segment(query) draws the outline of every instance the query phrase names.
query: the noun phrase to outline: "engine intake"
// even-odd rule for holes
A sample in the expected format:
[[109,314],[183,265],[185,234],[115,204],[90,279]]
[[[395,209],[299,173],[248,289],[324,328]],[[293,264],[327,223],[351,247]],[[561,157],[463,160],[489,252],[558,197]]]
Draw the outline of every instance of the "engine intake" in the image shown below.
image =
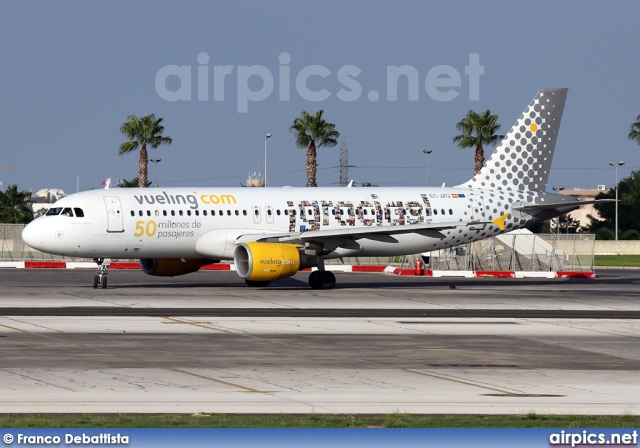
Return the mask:
[[301,262],[300,254],[297,247],[291,244],[251,242],[249,243],[242,243],[235,249],[234,258],[235,268],[238,275],[246,280],[259,281],[269,281],[288,277],[297,273],[300,268]]

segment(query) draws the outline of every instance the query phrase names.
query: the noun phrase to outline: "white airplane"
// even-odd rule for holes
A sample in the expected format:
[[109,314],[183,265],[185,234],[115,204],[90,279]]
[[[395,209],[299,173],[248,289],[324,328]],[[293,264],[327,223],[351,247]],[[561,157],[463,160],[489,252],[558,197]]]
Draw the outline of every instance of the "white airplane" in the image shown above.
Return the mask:
[[593,201],[576,203],[575,198],[546,192],[548,177],[567,93],[566,88],[540,90],[494,152],[480,173],[466,183],[450,188],[413,187],[403,188],[160,188],[93,190],[70,195],[57,201],[46,215],[35,220],[24,229],[22,236],[26,244],[43,252],[65,256],[94,258],[99,266],[92,286],[106,288],[108,267],[111,258],[139,259],[142,270],[148,275],[173,276],[195,272],[204,265],[222,260],[233,260],[237,274],[250,286],[267,286],[271,281],[291,276],[304,268],[317,267],[308,277],[312,289],[329,289],[335,286],[335,275],[324,268],[324,260],[352,256],[391,256],[426,252],[469,243],[567,213]]

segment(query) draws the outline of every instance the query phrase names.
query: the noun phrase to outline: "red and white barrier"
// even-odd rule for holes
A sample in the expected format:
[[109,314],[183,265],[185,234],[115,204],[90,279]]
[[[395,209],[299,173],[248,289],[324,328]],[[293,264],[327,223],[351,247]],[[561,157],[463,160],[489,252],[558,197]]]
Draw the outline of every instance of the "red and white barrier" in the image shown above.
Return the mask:
[[[423,276],[442,278],[530,278],[534,279],[553,278],[596,278],[595,272],[591,271],[582,272],[578,271],[495,271],[456,271],[423,269]],[[0,262],[0,268],[53,269],[97,269],[96,263],[88,262],[44,261],[25,261],[21,262]],[[327,265],[326,269],[335,272],[348,272],[389,273],[404,276],[416,276],[416,270],[391,266],[371,265]],[[215,271],[235,271],[234,265],[227,263],[217,263],[204,266],[200,270]],[[117,269],[141,269],[138,262],[112,262],[109,267],[110,270]]]

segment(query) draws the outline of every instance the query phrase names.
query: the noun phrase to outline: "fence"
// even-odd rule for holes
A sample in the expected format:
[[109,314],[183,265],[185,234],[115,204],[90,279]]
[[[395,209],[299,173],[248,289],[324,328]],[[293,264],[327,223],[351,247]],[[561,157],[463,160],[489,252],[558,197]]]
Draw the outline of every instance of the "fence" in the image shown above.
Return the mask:
[[427,264],[431,269],[438,270],[502,271],[575,271],[580,272],[593,270],[595,235],[583,234],[537,234],[512,232],[495,237],[448,249],[431,252],[428,257]]
[[22,231],[26,225],[20,224],[0,224],[0,232],[1,244],[0,261],[60,261],[64,260],[69,261],[93,261],[90,259],[78,258],[47,254],[31,248],[24,243],[21,237]]
[[[534,234],[524,231],[515,231],[465,245],[423,254],[392,257],[352,257],[341,260],[327,260],[327,264],[382,265],[404,267],[411,267],[419,256],[424,260],[426,268],[436,270],[507,271],[592,271],[593,267],[595,236],[586,234]],[[28,247],[21,239],[21,232],[25,225],[15,224],[4,224],[0,226],[1,246],[0,261],[91,261],[91,259],[74,258],[47,254]]]

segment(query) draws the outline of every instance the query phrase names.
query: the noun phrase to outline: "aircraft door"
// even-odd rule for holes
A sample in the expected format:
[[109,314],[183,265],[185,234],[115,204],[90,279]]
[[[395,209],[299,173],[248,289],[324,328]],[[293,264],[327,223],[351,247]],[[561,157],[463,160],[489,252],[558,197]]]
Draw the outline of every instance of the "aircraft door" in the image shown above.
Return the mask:
[[477,195],[470,195],[469,199],[471,207],[472,214],[471,219],[474,220],[485,220],[485,216],[483,204],[481,196]]
[[254,223],[259,224],[261,221],[260,207],[258,206],[253,206],[253,217]]
[[107,233],[120,233],[124,232],[123,223],[123,217],[122,213],[121,204],[119,198],[114,196],[108,196],[103,198],[105,203],[107,214],[108,221],[107,222]]

